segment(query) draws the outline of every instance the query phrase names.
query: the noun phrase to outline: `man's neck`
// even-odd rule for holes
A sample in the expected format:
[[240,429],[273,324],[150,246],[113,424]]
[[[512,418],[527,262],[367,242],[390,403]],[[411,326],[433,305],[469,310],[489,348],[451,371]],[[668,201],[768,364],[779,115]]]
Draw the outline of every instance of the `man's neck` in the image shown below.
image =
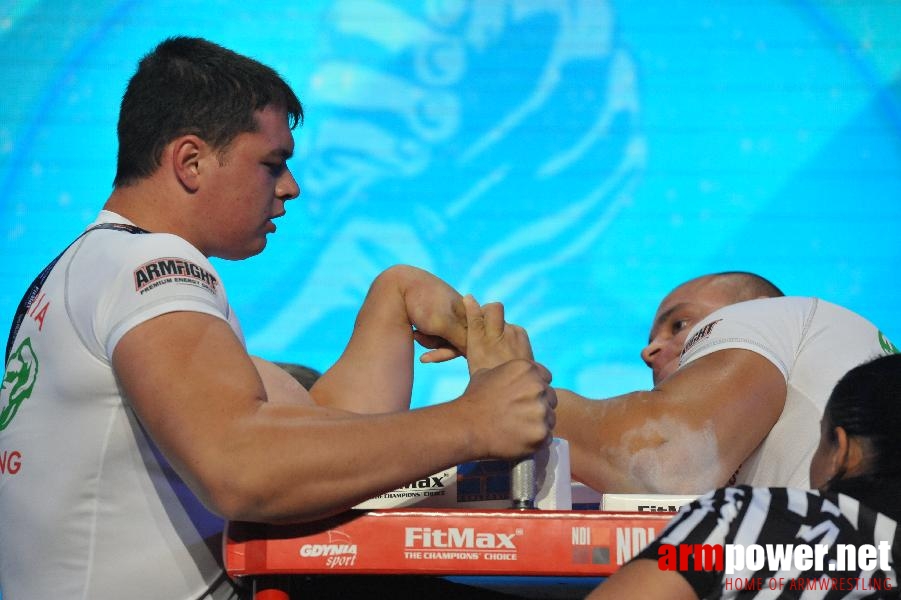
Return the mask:
[[190,229],[186,224],[191,222],[189,216],[183,213],[187,204],[175,200],[177,193],[157,184],[151,179],[132,185],[114,189],[102,209],[116,213],[143,229],[157,233],[171,233],[179,236],[194,244]]

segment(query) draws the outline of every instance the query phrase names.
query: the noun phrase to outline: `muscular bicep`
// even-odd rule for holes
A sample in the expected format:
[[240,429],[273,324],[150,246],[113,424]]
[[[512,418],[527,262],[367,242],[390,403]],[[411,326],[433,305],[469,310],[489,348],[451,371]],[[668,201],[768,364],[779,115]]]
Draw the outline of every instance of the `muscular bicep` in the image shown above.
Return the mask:
[[174,312],[162,315],[137,326],[122,337],[113,354],[113,366],[126,399],[151,437],[184,478],[199,483],[213,478],[209,473],[218,469],[220,458],[231,454],[225,450],[234,438],[233,430],[243,419],[252,414],[266,397],[262,381],[240,342],[225,321],[209,315],[195,312]]
[[713,353],[688,364],[663,381],[652,391],[636,392],[604,400],[590,400],[570,392],[558,391],[557,434],[570,441],[573,476],[598,490],[617,492],[698,493],[723,485],[764,439],[780,415],[785,401],[786,385],[781,372],[765,358],[747,350],[729,349]]
[[696,450],[698,459],[705,460],[717,477],[710,487],[724,485],[740,466],[764,440],[778,419],[784,407],[787,390],[785,380],[780,370],[767,359],[752,351],[741,349],[728,349],[709,354],[682,367],[658,386],[658,392],[673,405],[673,411],[683,411],[681,421],[694,430],[701,432],[700,443]]

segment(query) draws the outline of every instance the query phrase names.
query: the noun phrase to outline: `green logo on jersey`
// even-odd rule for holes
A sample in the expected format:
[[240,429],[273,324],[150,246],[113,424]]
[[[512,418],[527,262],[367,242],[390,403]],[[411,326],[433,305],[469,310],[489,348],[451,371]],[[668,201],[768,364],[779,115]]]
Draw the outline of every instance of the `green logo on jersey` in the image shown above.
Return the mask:
[[7,398],[6,404],[0,411],[0,432],[10,424],[22,402],[30,396],[34,387],[38,371],[38,361],[31,344],[30,338],[26,338],[13,353],[8,361],[0,390],[0,401],[3,397]]
[[884,351],[889,354],[897,354],[901,353],[897,347],[893,345],[889,339],[880,331],[878,335],[879,342]]

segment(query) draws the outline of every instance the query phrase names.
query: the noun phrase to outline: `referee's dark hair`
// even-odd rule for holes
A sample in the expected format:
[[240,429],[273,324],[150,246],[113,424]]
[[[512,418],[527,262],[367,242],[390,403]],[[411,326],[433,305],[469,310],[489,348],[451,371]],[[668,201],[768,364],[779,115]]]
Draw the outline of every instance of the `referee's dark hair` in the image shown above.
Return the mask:
[[854,368],[841,378],[834,388],[826,407],[825,414],[830,425],[830,435],[835,439],[835,427],[843,427],[848,435],[866,440],[872,455],[868,456],[869,469],[865,477],[875,479],[888,475],[901,475],[901,445],[898,441],[898,435],[901,430],[901,353],[878,358]]

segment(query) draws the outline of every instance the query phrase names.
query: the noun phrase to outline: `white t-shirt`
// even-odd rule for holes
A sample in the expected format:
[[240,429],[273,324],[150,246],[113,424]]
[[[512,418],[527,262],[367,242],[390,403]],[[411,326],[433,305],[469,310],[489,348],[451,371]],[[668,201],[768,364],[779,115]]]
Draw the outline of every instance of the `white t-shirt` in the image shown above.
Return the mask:
[[[0,471],[0,587],[4,600],[91,599],[100,600],[231,598],[235,593],[220,564],[222,520],[208,512],[160,456],[120,392],[111,367],[112,352],[123,335],[137,325],[164,313],[183,310],[203,312],[227,320],[243,343],[240,327],[230,310],[220,278],[208,260],[185,240],[171,234],[138,234],[99,228],[81,237],[61,256],[22,322],[6,372],[12,384],[3,386],[0,409],[6,411],[0,423],[0,456],[5,463]],[[125,219],[104,210],[96,222],[128,223]]]
[[840,306],[816,298],[780,297],[743,302],[719,309],[695,326],[686,338],[680,366],[719,350],[737,348],[750,350],[766,358],[782,372],[787,384],[787,397],[782,413],[772,430],[751,457],[741,465],[734,483],[762,487],[774,486],[809,488],[809,464],[820,438],[820,421],[833,386],[850,369],[879,356],[895,351],[889,341],[866,319]]

